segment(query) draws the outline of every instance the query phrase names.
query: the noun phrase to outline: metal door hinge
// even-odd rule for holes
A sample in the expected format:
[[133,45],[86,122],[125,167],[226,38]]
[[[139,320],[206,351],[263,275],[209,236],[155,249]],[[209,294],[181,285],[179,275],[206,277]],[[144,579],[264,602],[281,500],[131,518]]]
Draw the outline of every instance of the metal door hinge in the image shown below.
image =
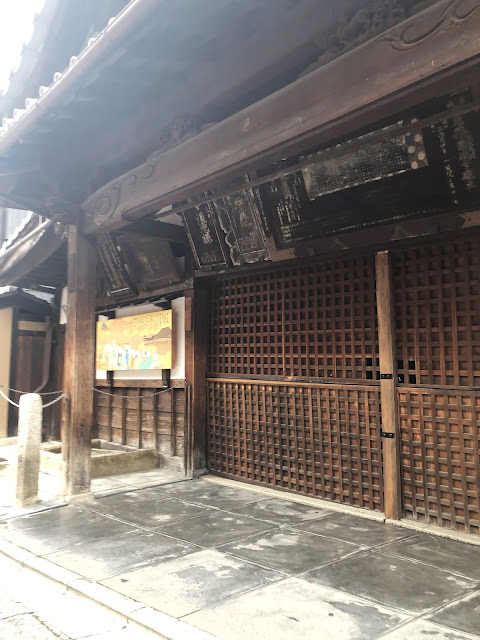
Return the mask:
[[395,437],[395,433],[391,432],[383,432],[382,430],[381,435],[382,438],[387,438],[392,439]]
[[382,374],[381,372],[380,377],[380,379],[393,379],[393,374]]

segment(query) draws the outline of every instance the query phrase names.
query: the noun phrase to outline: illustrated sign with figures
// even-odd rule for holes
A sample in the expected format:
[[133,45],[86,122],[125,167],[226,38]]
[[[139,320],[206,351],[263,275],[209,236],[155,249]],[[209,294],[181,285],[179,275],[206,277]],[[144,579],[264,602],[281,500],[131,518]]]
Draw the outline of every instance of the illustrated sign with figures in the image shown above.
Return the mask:
[[151,370],[172,369],[172,310],[165,310],[152,313],[108,320],[97,321],[96,340],[96,369],[103,371]]

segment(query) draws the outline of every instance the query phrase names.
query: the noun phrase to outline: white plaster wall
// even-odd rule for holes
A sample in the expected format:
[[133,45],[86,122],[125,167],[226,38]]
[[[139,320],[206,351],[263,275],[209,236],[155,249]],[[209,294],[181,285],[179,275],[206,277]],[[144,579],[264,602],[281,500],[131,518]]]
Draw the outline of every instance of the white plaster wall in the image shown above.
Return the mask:
[[[173,368],[171,371],[171,379],[184,379],[185,375],[185,335],[184,331],[185,321],[185,298],[178,298],[172,301],[172,311],[174,332],[173,335],[174,344],[173,353]],[[160,370],[143,370],[141,371],[118,371],[114,372],[114,379],[122,380],[157,379],[162,380],[162,375]],[[159,308],[151,304],[145,304],[131,307],[116,309],[116,316],[118,318],[160,311]],[[106,379],[107,375],[105,371],[96,371],[96,379]],[[103,319],[101,315],[99,319]]]

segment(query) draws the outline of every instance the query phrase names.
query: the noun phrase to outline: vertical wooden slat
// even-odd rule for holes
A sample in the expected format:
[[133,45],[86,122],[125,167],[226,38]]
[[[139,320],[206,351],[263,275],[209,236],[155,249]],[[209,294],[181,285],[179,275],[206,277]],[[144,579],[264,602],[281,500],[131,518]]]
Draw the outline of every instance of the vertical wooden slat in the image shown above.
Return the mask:
[[171,410],[171,439],[170,448],[172,457],[177,455],[176,438],[176,419],[175,398],[174,389],[172,386],[170,390]]
[[185,385],[185,404],[184,427],[184,471],[186,474],[190,466],[191,454],[191,424],[190,420],[191,412],[191,394],[190,383],[186,382]]
[[142,390],[140,387],[137,391],[137,409],[136,407],[137,414],[138,445],[138,449],[142,449]]
[[[300,461],[298,442],[295,448],[295,453],[297,462],[297,466],[301,462],[304,468],[303,479],[303,489],[306,493],[308,488],[307,485],[308,481],[307,470],[307,465],[310,461],[306,453],[306,443],[307,439],[306,430],[304,396],[304,388],[298,388],[300,407],[300,423],[302,447],[302,455]],[[296,419],[294,424],[295,428],[295,432],[297,435],[296,426]],[[297,470],[297,476],[299,476],[298,468]]]
[[154,395],[153,398],[153,419],[154,441],[154,446],[156,451],[159,451],[160,447],[159,431],[158,426],[158,407],[159,401],[158,388],[154,388],[152,391]]
[[386,517],[394,519],[400,519],[402,514],[401,491],[400,462],[400,438],[397,395],[397,380],[395,354],[395,331],[393,307],[393,293],[390,257],[389,252],[379,252],[376,257],[376,285],[380,373],[390,377],[381,379],[382,431],[388,435],[383,438],[383,448],[384,501]]
[[[456,402],[456,414],[460,423],[459,436],[459,454],[461,463],[461,482],[464,511],[464,527],[466,531],[470,531],[470,515],[467,476],[470,470],[466,463],[469,458],[479,457],[480,453],[474,449],[473,456],[466,453],[465,440],[465,432],[469,428],[464,426],[462,418],[464,414],[463,407],[463,400],[462,393],[457,392],[455,400]],[[444,426],[448,429],[452,428],[447,414]],[[476,477],[477,487],[480,478]],[[454,504],[451,504],[452,511],[454,511]],[[477,500],[477,510],[480,505]],[[446,397],[445,405],[448,406]],[[437,500],[440,501],[440,495]],[[478,525],[478,516],[477,523]]]
[[[344,444],[346,462],[347,482],[349,494],[349,501],[353,506],[355,503],[355,489],[352,470],[352,438],[354,435],[354,426],[350,422],[349,408],[350,404],[350,394],[357,395],[355,390],[347,390],[345,394],[345,424],[342,437],[342,433],[340,420],[339,420],[340,442],[344,438],[345,446]],[[361,504],[362,494],[361,484],[359,481],[359,486],[358,503]],[[359,470],[361,477],[361,466]]]
[[113,396],[114,388],[113,390],[114,380],[114,371],[107,371],[107,380],[109,384],[108,393],[109,391],[108,402],[108,414],[107,421],[108,419],[109,441],[113,443]]
[[339,486],[339,496],[340,501],[344,502],[344,493],[347,492],[348,498],[345,502],[349,502],[351,505],[351,495],[352,489],[351,485],[345,488],[346,483],[344,480],[343,457],[341,429],[340,410],[339,402],[338,401],[334,403],[335,415],[334,420],[336,427],[335,434],[336,432],[336,442],[338,454],[338,471],[337,471]]
[[[245,470],[248,474],[249,469],[252,479],[254,476],[254,464],[253,459],[254,457],[252,449],[248,447],[249,436],[252,430],[252,416],[251,412],[247,412],[247,406],[246,397],[247,385],[242,385],[242,406],[243,420],[245,427],[243,431],[243,451]],[[239,439],[239,447],[240,449],[240,444],[242,436],[240,434]],[[249,455],[251,456],[251,460],[249,460]],[[250,436],[250,442],[251,440],[251,434]],[[240,458],[240,464],[241,462],[241,456]]]
[[[312,390],[309,386],[308,391],[309,423],[310,447],[311,445],[310,454],[312,473],[312,492],[315,497],[318,493],[317,488],[317,465],[318,463],[320,472],[322,487],[323,485],[323,467],[321,461],[317,463],[316,446],[315,441],[315,425],[313,407],[313,395]],[[319,446],[321,450],[322,444],[321,429],[319,427]]]
[[126,435],[127,425],[127,402],[126,397],[129,393],[129,388],[122,389],[121,398],[121,441],[122,445],[125,445],[127,441],[127,433]]
[[[335,478],[336,476],[334,466],[334,443],[332,427],[332,419],[330,403],[330,390],[327,389],[324,399],[326,411],[326,430],[328,435],[328,439],[325,454],[328,460],[329,476],[329,497],[331,500],[335,500]],[[318,393],[319,405],[321,408],[322,402],[322,395],[319,388]]]
[[[430,521],[431,513],[429,508],[428,495],[427,457],[425,427],[425,421],[423,417],[425,414],[424,402],[425,396],[421,391],[417,396],[418,402],[419,428],[419,436],[420,440],[419,445],[419,449],[421,450],[420,461],[422,477],[422,482],[420,485],[420,489],[423,493],[421,498],[419,499],[417,492],[415,492],[417,502],[423,501],[423,505],[417,505],[417,509],[419,506],[424,512],[425,516],[425,520],[428,524]],[[427,404],[429,404],[435,398],[427,398]]]
[[[290,444],[290,429],[293,434],[293,453],[291,445],[289,449],[289,465],[294,464],[293,475],[295,483],[295,489],[300,492],[301,488],[301,480],[299,470],[298,441],[298,433],[297,429],[298,417],[297,409],[298,407],[296,394],[302,390],[297,389],[293,389],[291,406],[293,411],[293,417],[292,424],[290,427],[288,415],[289,404],[286,400],[287,429],[288,437],[288,441]],[[303,407],[301,413],[303,414]]]
[[[367,475],[368,479],[373,479],[372,451],[371,442],[371,429],[369,399],[369,397],[367,393],[364,412],[365,428],[365,439]],[[357,393],[356,404],[356,420],[358,428],[358,449],[359,465],[362,458],[362,439],[360,431],[360,422],[359,399]],[[367,492],[368,498],[368,505],[363,505],[369,507],[370,509],[374,509],[374,498],[373,487]],[[361,475],[361,479],[362,503],[363,501],[363,478]],[[380,411],[378,411],[378,415],[380,415]],[[378,443],[381,443],[380,438]]]

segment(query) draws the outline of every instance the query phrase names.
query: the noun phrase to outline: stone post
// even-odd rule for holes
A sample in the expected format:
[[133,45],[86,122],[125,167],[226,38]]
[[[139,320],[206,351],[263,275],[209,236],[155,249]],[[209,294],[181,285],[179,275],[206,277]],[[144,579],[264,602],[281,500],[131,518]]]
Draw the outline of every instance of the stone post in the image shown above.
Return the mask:
[[16,502],[18,506],[24,506],[36,503],[38,499],[38,490],[40,463],[40,452],[42,433],[42,400],[39,394],[25,394],[20,397],[19,408],[18,437],[18,449],[17,480],[16,489]]

